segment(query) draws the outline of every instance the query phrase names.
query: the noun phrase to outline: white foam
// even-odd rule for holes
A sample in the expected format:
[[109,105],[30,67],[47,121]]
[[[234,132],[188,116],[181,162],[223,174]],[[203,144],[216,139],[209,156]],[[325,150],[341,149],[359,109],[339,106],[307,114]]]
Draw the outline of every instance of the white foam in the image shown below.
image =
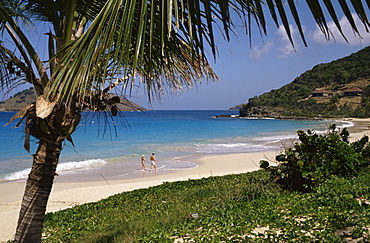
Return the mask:
[[3,179],[4,180],[12,180],[23,179],[28,177],[28,173],[29,174],[31,169],[29,168],[27,169],[26,169],[19,171],[6,175]]
[[273,142],[278,142],[283,140],[296,139],[298,136],[294,134],[289,134],[285,135],[270,136],[264,137],[254,137],[253,140],[258,141],[266,141],[270,143]]
[[340,121],[341,125],[337,125],[337,127],[347,128],[350,127],[354,126],[354,123],[350,121]]
[[[86,160],[77,162],[71,161],[73,162],[69,162],[61,163],[57,165],[57,172],[69,171],[79,169],[87,169],[92,167],[93,166],[98,166],[103,165],[107,163],[105,160],[101,159],[93,159],[91,160]],[[24,179],[28,177],[28,173],[29,174],[31,169],[29,168],[9,174],[2,179],[8,181],[13,180]]]
[[96,166],[103,165],[107,163],[105,160],[101,159],[92,159],[90,160],[81,161],[77,162],[67,162],[58,164],[57,168],[57,172],[65,171],[70,170],[85,168],[89,168],[92,166]]
[[198,144],[194,147],[196,147],[196,152],[199,153],[233,153],[252,152],[257,152],[271,149],[273,147],[266,145],[262,144],[242,143],[226,143],[222,144]]
[[[347,121],[336,120],[332,121],[336,126],[335,132],[336,130],[337,132],[343,130],[345,128],[351,127],[354,126],[354,123],[350,121]],[[330,130],[328,126],[327,127],[321,130],[315,131],[316,134],[321,135],[329,134]]]
[[181,160],[167,160],[166,163],[165,170],[181,170],[195,168],[199,166],[195,163],[189,161]]

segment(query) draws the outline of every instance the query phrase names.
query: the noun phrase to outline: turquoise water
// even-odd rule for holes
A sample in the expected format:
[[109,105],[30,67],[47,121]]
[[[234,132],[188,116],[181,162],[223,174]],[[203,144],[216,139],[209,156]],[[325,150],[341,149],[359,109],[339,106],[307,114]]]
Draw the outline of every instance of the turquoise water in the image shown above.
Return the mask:
[[[81,124],[73,135],[75,148],[69,142],[65,142],[58,167],[59,174],[74,174],[85,175],[90,172],[113,174],[111,170],[120,170],[114,176],[123,176],[138,172],[140,157],[143,153],[148,159],[153,151],[159,160],[157,164],[160,170],[172,170],[192,168],[198,166],[194,163],[186,160],[186,156],[233,153],[243,153],[273,150],[279,149],[279,141],[295,137],[296,131],[300,129],[304,130],[308,129],[321,130],[328,124],[323,121],[298,121],[263,119],[214,118],[218,115],[237,115],[238,111],[205,111],[159,111],[137,112],[124,112],[113,120],[104,113],[84,113]],[[23,125],[16,129],[12,128],[18,121],[6,126],[2,126],[16,113],[8,112],[0,112],[0,180],[13,180],[25,178],[32,163],[32,155],[37,147],[35,138],[31,142],[31,155],[23,149],[24,129]]]

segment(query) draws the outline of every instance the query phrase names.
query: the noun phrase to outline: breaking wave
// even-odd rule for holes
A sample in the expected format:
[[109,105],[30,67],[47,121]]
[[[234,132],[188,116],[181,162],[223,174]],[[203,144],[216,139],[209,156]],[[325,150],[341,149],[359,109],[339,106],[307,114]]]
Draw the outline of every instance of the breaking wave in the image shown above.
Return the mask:
[[[92,159],[90,160],[86,160],[77,162],[71,161],[73,162],[67,162],[58,164],[56,172],[57,170],[58,174],[59,172],[82,169],[89,169],[94,166],[99,166],[103,165],[107,163],[105,160],[101,159]],[[30,173],[31,168],[28,168],[23,170],[8,174],[1,180],[9,181],[14,180],[23,179],[27,178],[29,173]]]

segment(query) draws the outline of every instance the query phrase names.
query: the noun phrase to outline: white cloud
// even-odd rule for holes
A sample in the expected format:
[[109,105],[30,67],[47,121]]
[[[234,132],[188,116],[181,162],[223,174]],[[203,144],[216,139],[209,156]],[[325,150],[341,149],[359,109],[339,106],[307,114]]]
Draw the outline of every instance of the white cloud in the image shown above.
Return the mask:
[[286,57],[294,55],[297,53],[301,46],[299,43],[300,38],[297,38],[298,33],[299,33],[297,29],[290,25],[290,29],[292,38],[293,39],[294,47],[293,46],[290,41],[283,25],[280,25],[278,29],[275,33],[276,36],[277,34],[278,42],[278,46],[277,50],[278,52],[278,56],[283,58]]
[[265,55],[271,50],[274,45],[272,41],[270,40],[266,42],[261,48],[256,46],[253,46],[249,53],[249,57],[253,59],[258,59]]
[[[342,28],[342,30],[348,41],[348,44],[354,46],[361,45],[361,46],[370,44],[370,33],[366,32],[365,28],[364,28],[363,24],[356,14],[352,14],[362,38],[353,32],[352,28],[346,17],[343,16],[340,20],[340,24]],[[331,31],[332,36],[330,36],[330,42],[326,40],[326,38],[317,25],[315,30],[309,35],[309,38],[316,43],[322,45],[326,45],[331,43],[331,41],[335,41],[338,44],[342,44],[347,43],[340,33],[333,21],[328,22],[328,26]]]
[[298,52],[301,47],[300,43],[300,39],[298,30],[291,25],[290,26],[291,35],[294,43],[294,48],[290,41],[283,26],[284,25],[280,25],[276,32],[274,34],[273,39],[268,40],[263,46],[264,47],[253,46],[248,56],[253,59],[258,59],[265,55],[272,50],[276,52],[278,57],[284,58],[289,57],[294,55]]

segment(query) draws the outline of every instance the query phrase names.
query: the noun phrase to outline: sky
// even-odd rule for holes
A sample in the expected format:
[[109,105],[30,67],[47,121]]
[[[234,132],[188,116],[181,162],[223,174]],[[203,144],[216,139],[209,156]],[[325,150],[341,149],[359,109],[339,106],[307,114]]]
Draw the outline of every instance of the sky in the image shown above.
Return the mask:
[[[306,71],[321,63],[327,63],[349,55],[362,49],[370,44],[370,36],[361,25],[360,31],[362,39],[354,34],[345,18],[340,19],[345,34],[349,42],[347,43],[331,21],[329,25],[335,38],[327,41],[311,16],[303,1],[297,4],[298,10],[301,15],[308,47],[304,47],[296,27],[291,26],[295,47],[293,48],[281,26],[278,30],[271,20],[266,36],[261,37],[258,32],[252,33],[252,42],[250,46],[249,36],[245,35],[244,30],[240,29],[240,33],[229,42],[219,40],[219,54],[215,63],[210,55],[209,60],[220,81],[204,83],[189,90],[185,90],[180,94],[168,94],[160,102],[154,101],[151,109],[160,110],[227,110],[232,107],[240,104],[247,103],[249,98],[260,95],[273,89],[277,89],[284,85],[289,83]],[[132,100],[145,107],[150,108],[146,99],[139,96]]]
[[[242,27],[237,28],[238,34],[232,37],[231,41],[227,42],[220,37],[217,41],[219,54],[215,61],[211,54],[207,58],[220,80],[216,82],[205,82],[190,89],[185,89],[180,93],[167,93],[159,100],[153,100],[150,104],[144,90],[139,88],[132,93],[130,100],[150,110],[227,110],[232,107],[240,104],[247,103],[249,98],[260,95],[273,89],[277,89],[291,82],[297,77],[306,71],[321,63],[327,63],[349,55],[362,49],[370,44],[370,34],[365,31],[362,24],[358,24],[362,38],[354,34],[347,21],[342,17],[341,22],[343,30],[348,40],[348,44],[330,21],[329,25],[334,37],[328,42],[315,23],[305,3],[302,1],[297,3],[308,46],[304,45],[295,26],[291,26],[295,47],[291,45],[282,27],[278,28],[272,21],[268,19],[267,36],[261,36],[255,27],[252,33],[252,43]],[[338,16],[342,16],[342,12],[338,10]]]

